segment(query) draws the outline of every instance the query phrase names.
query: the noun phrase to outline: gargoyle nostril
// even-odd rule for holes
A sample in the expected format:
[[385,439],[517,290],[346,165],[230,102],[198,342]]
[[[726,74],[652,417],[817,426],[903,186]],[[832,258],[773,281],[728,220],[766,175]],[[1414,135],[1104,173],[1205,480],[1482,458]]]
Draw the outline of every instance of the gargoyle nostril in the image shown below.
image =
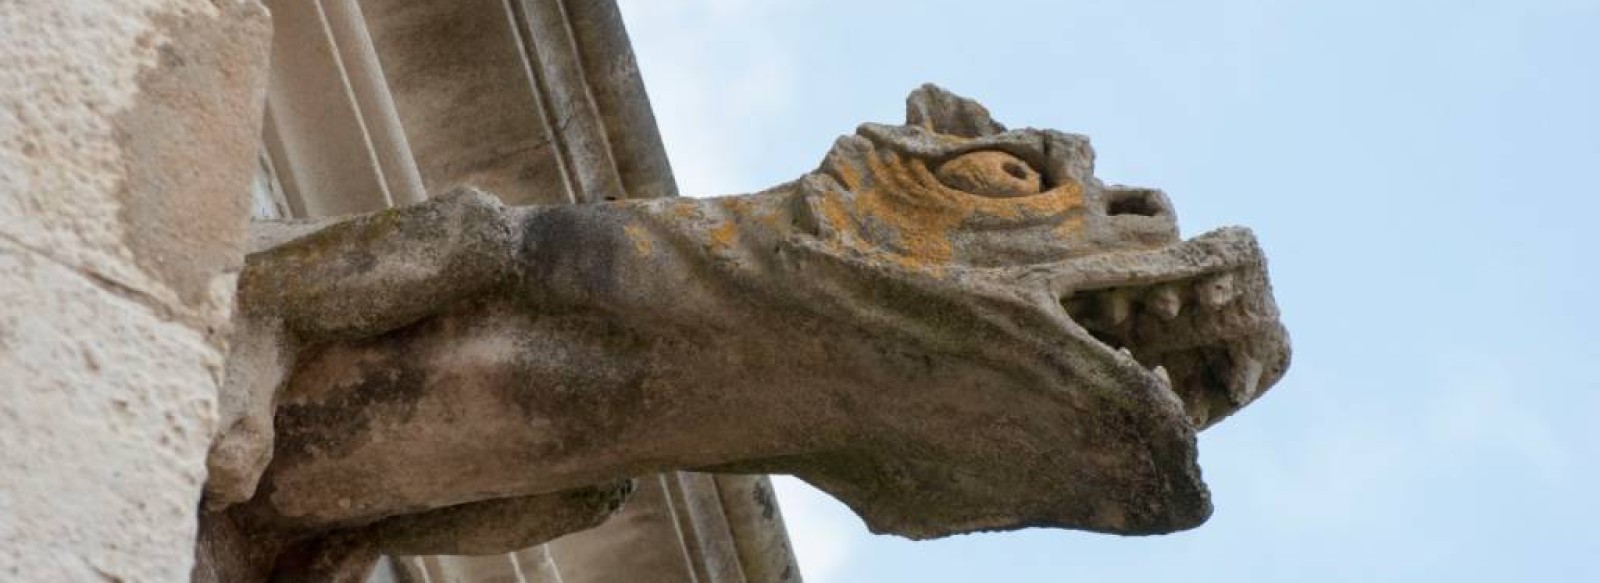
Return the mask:
[[1131,215],[1153,217],[1164,213],[1164,207],[1154,191],[1135,190],[1113,192],[1107,205],[1107,215],[1112,216]]

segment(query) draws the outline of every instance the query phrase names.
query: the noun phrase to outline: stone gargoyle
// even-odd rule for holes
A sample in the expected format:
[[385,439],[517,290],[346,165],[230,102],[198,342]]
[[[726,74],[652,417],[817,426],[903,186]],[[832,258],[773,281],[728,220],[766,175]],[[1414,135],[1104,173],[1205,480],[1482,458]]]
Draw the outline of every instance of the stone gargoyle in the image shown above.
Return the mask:
[[[1260,249],[1249,230],[1229,227],[1182,241],[1167,197],[1157,190],[1106,185],[1093,176],[1093,153],[1085,137],[1053,131],[1003,128],[981,105],[929,85],[911,94],[905,125],[866,124],[836,143],[818,169],[792,182],[745,196],[515,208],[468,188],[413,206],[337,220],[260,224],[238,291],[241,315],[224,398],[225,427],[212,452],[203,553],[246,555],[263,581],[271,567],[304,578],[340,562],[394,554],[504,552],[599,523],[626,497],[628,477],[676,469],[794,474],[850,505],[873,530],[920,539],[974,531],[1046,526],[1125,534],[1164,533],[1197,526],[1212,512],[1197,462],[1196,433],[1259,397],[1284,374],[1290,357]],[[228,550],[242,536],[259,548]]]

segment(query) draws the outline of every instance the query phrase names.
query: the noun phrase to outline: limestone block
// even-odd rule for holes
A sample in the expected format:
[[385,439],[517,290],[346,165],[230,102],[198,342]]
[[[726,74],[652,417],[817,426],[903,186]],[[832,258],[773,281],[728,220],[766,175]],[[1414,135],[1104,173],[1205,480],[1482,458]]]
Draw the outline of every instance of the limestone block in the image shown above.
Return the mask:
[[[0,14],[0,38],[6,38],[6,53],[0,60],[0,219],[0,235],[140,297],[140,301],[200,328],[224,322],[231,307],[231,281],[217,279],[238,270],[249,204],[244,188],[254,169],[268,28],[265,12],[257,2],[141,1],[135,2],[22,2]],[[211,339],[220,346],[223,329],[213,329]]]
[[0,579],[12,581],[186,581],[196,528],[194,510],[205,474],[204,458],[214,427],[212,387],[222,359],[200,331],[161,318],[144,305],[107,290],[74,270],[4,239],[0,241],[0,370],[6,380],[0,403]]
[[216,427],[215,404],[249,208],[248,187],[254,171],[269,28],[264,8],[255,0],[135,0],[116,2],[23,0],[0,9],[0,235],[0,378],[7,379],[0,400],[0,577],[9,581],[186,581],[189,575],[206,451]]

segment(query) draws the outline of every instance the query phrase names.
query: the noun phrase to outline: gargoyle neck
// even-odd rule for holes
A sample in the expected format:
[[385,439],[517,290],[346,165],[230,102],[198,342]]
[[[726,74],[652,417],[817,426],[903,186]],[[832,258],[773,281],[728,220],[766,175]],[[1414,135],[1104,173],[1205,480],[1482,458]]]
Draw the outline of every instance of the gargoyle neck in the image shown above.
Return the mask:
[[[502,302],[476,305],[371,339],[329,345],[303,359],[279,404],[276,453],[257,500],[288,527],[311,528],[348,525],[462,503],[567,490],[626,476],[784,456],[831,447],[850,435],[852,424],[830,400],[834,392],[796,390],[834,376],[834,385],[860,384],[843,369],[828,370],[813,358],[799,362],[779,343],[742,334],[706,335],[704,329],[637,328],[592,309],[537,315]],[[449,427],[449,439],[440,439],[439,429]]]

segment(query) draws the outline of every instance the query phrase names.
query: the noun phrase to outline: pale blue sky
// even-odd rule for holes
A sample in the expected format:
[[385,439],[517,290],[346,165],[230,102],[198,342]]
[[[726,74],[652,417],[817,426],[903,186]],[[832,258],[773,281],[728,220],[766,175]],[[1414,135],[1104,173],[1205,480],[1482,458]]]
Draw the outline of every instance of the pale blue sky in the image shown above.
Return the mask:
[[1593,237],[1600,197],[1600,1],[1350,1],[1302,2],[623,0],[623,9],[677,176],[686,195],[749,192],[812,170],[834,139],[864,121],[899,121],[906,92],[927,80],[981,100],[1007,125],[1057,128],[1092,136],[1106,181],[1164,188],[1173,199],[1186,237],[1225,224],[1250,225],[1268,250],[1280,307],[1293,337],[1296,358],[1287,378],[1256,404],[1201,436],[1201,459],[1217,508],[1212,521],[1196,530],[1166,537],[1124,538],[1051,530],[976,535],[919,543],[870,535],[841,505],[792,482],[783,482],[783,502],[808,580],[814,583],[1024,581],[1205,582],[1332,581],[1600,582],[1600,274],[1600,246]]

